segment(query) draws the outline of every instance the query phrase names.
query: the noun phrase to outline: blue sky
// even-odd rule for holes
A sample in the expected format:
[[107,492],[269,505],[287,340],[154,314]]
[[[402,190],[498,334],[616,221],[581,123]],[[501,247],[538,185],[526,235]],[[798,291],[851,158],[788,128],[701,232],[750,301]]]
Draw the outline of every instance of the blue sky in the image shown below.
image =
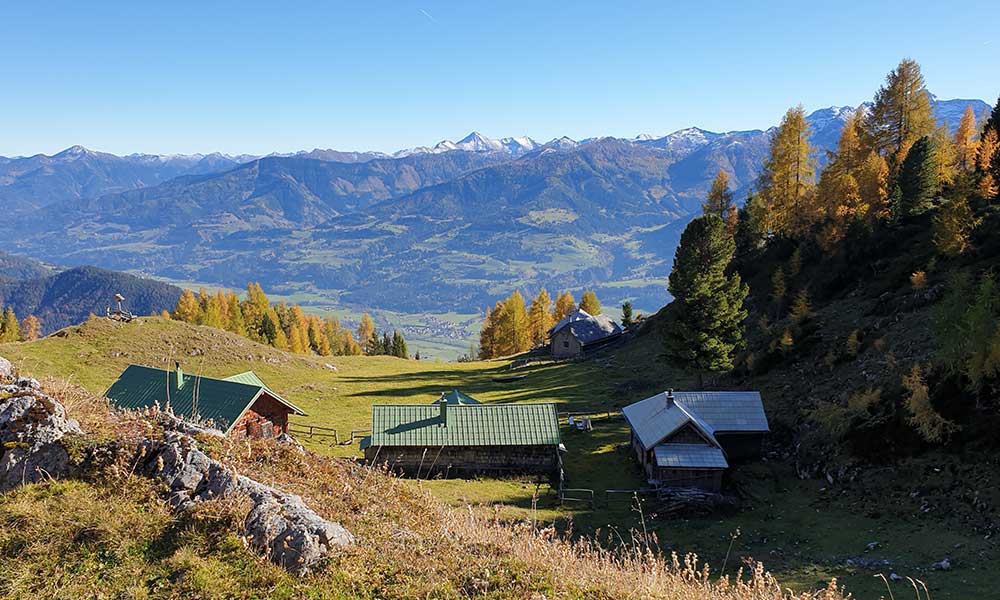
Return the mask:
[[318,148],[390,150],[460,138],[473,129],[494,137],[525,134],[544,141],[564,134],[577,139],[603,135],[663,134],[692,125],[714,130],[764,128],[776,122],[787,107],[802,102],[808,110],[869,100],[889,70],[905,55],[921,62],[930,89],[942,98],[979,97],[993,104],[1000,90],[1000,45],[995,28],[981,25],[996,14],[993,2],[842,2],[838,3],[596,2],[355,2],[47,2],[0,2],[0,156],[52,153],[73,144],[116,153],[237,152],[260,153]]

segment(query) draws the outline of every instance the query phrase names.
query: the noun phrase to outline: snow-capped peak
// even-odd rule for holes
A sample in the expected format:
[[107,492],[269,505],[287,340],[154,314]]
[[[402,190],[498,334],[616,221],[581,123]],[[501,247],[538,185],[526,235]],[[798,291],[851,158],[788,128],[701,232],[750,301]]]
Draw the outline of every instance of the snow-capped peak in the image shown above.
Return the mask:
[[487,153],[492,152],[505,152],[515,157],[520,156],[539,147],[538,143],[526,136],[508,137],[497,140],[486,136],[474,130],[468,135],[457,142],[445,139],[439,142],[433,147],[421,146],[398,151],[391,156],[398,157],[404,157],[417,154],[434,153],[440,153],[458,150],[462,151]]

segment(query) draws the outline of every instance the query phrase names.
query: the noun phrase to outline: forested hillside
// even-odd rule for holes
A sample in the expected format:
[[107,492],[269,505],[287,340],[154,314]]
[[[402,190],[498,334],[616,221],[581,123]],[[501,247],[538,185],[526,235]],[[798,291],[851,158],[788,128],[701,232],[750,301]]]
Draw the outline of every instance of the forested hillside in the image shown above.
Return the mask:
[[[852,116],[826,166],[817,174],[802,108],[791,108],[773,138],[758,191],[726,229],[714,214],[697,219],[682,236],[669,286],[676,299],[649,323],[643,344],[658,343],[668,360],[715,385],[761,389],[770,406],[775,442],[789,452],[803,475],[824,474],[832,481],[844,478],[859,464],[882,463],[940,448],[957,456],[985,450],[975,461],[995,462],[996,429],[1000,422],[1000,297],[994,272],[1000,258],[1000,201],[998,197],[1000,102],[986,121],[979,124],[970,108],[953,134],[935,125],[918,64],[905,60],[887,78],[869,110]],[[998,527],[986,504],[973,506],[972,526],[988,534]],[[723,311],[718,298],[746,296],[745,313]],[[974,482],[957,475],[955,486],[971,494]],[[685,262],[697,250],[709,263]],[[726,327],[727,318],[743,327]]]
[[125,307],[134,313],[141,315],[158,314],[162,311],[173,307],[182,290],[172,285],[123,273],[92,267],[78,267],[47,276],[17,280],[0,280],[0,305],[12,310],[21,319],[32,316],[39,320],[41,327],[38,333],[48,333],[67,326],[82,322],[91,314],[103,315],[109,306],[115,307],[114,295],[121,294],[126,298]]

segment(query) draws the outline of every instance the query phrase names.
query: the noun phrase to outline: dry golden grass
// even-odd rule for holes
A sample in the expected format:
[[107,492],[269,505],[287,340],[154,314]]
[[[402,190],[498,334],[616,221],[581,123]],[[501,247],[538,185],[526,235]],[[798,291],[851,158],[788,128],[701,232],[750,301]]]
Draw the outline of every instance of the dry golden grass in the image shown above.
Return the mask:
[[508,522],[494,512],[447,506],[423,489],[349,460],[325,457],[267,440],[202,439],[204,449],[244,474],[301,495],[317,512],[348,527],[358,538],[358,544],[334,555],[306,578],[296,579],[244,548],[236,534],[248,507],[238,499],[209,502],[188,513],[174,516],[162,502],[157,486],[131,472],[129,444],[156,429],[140,416],[109,413],[104,402],[76,386],[46,380],[47,391],[61,400],[89,434],[73,443],[83,457],[95,457],[95,447],[114,445],[124,449],[107,463],[94,462],[82,481],[38,483],[0,498],[0,567],[7,575],[0,589],[5,597],[231,597],[338,598],[562,598],[704,600],[842,599],[834,581],[827,590],[798,595],[785,590],[760,564],[746,565],[724,580],[710,580],[708,568],[692,555],[683,558],[658,552],[654,541],[634,532],[615,534],[604,543],[588,538],[575,540],[527,520]]

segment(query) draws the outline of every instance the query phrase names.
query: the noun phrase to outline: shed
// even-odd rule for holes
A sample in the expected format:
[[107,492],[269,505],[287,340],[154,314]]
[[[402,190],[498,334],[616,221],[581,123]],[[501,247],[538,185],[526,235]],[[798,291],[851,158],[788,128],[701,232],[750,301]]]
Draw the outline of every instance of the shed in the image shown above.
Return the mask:
[[699,487],[712,490],[721,488],[723,472],[734,462],[759,457],[764,436],[769,429],[759,392],[678,392],[668,391],[629,405],[622,411],[630,427],[630,442],[651,483],[656,485]]
[[128,366],[104,394],[116,407],[124,409],[169,408],[175,415],[201,422],[208,422],[226,434],[238,433],[256,437],[272,437],[288,431],[288,415],[306,415],[303,411],[274,392],[254,373],[250,371],[222,379],[184,373],[178,364],[173,371],[133,364]]
[[372,435],[361,442],[366,461],[372,464],[384,464],[392,469],[415,474],[469,475],[480,473],[512,474],[516,473],[543,474],[556,474],[560,467],[560,436],[556,406],[548,403],[514,404],[483,404],[456,390],[427,405],[376,404],[372,409]]
[[580,308],[558,322],[548,332],[550,343],[550,351],[553,356],[559,358],[577,356],[588,350],[604,345],[618,338],[622,333],[621,327],[604,314],[591,315]]

